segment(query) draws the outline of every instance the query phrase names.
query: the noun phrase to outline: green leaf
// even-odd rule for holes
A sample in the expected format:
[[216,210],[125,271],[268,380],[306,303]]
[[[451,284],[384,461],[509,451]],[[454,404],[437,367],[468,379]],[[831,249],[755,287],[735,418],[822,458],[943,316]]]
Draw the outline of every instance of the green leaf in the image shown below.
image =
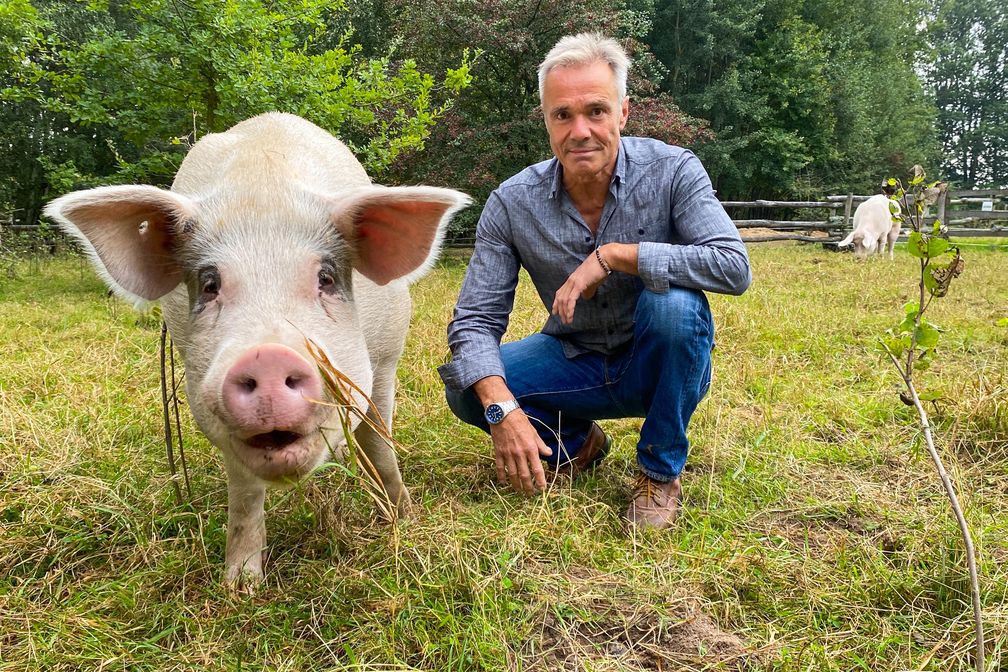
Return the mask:
[[999,327],[1003,327],[1008,328],[1008,317],[998,319],[995,323],[995,325]]
[[913,315],[917,313],[919,309],[919,302],[909,302],[903,305],[904,314],[908,315]]
[[927,258],[928,243],[924,235],[919,232],[915,231],[909,234],[907,242],[907,251],[916,258],[923,259]]
[[922,401],[935,401],[943,398],[942,394],[938,391],[927,391],[922,393],[918,393],[918,398]]
[[937,344],[940,334],[939,330],[933,325],[926,322],[922,322],[915,331],[916,342],[918,346],[925,348],[932,348]]
[[933,270],[930,272],[925,272],[923,275],[923,279],[925,287],[931,294],[941,296],[941,284],[934,274]]
[[949,248],[949,241],[943,238],[932,236],[927,243],[927,258],[934,258],[944,253]]
[[888,350],[895,357],[900,358],[906,351],[910,344],[909,334],[903,335],[895,335],[890,329],[887,333],[879,338],[878,347],[884,351]]

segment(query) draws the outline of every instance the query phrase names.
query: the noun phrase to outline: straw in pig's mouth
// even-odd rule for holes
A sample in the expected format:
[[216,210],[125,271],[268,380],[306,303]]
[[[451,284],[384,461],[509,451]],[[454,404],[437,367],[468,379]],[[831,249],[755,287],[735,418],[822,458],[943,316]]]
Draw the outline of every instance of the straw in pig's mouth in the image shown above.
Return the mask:
[[287,447],[302,438],[302,435],[294,432],[281,430],[272,431],[255,435],[247,439],[245,443],[251,447],[268,450],[279,450]]

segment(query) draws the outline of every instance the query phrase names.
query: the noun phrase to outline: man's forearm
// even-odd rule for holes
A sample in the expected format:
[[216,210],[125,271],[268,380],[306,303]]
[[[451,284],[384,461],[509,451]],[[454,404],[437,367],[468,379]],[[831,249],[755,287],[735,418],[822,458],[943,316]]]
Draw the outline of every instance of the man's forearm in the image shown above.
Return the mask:
[[635,276],[638,275],[638,244],[634,243],[617,243],[606,243],[599,248],[599,252],[612,271],[617,271]]
[[506,401],[514,397],[502,376],[487,376],[474,383],[472,387],[473,391],[484,407],[491,403],[496,402]]

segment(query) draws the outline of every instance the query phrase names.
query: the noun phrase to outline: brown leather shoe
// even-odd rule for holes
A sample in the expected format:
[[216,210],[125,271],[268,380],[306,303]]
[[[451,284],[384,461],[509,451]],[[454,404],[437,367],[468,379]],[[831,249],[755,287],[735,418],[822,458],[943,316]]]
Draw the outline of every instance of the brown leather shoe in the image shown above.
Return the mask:
[[670,527],[678,516],[681,494],[681,482],[680,477],[668,482],[657,481],[640,472],[637,477],[632,492],[631,501],[625,515],[626,519],[630,526],[639,530],[650,529],[664,529]]
[[572,479],[576,479],[581,474],[594,468],[599,461],[607,455],[610,445],[610,440],[598,424],[593,422],[585,441],[575,456],[567,462],[557,467],[557,473],[568,476]]

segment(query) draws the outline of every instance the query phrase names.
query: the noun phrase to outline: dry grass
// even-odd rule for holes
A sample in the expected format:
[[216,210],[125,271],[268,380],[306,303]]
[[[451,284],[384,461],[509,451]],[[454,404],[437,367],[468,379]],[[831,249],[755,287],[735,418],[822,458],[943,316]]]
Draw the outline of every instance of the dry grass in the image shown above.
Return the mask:
[[[253,600],[234,599],[221,588],[226,494],[217,456],[182,414],[196,499],[179,508],[165,474],[157,368],[158,323],[109,301],[99,283],[75,260],[60,260],[0,281],[0,567],[0,670],[343,670],[667,670],[752,669],[808,670],[969,670],[972,641],[968,587],[955,523],[907,409],[896,399],[897,379],[872,349],[873,336],[895,323],[912,292],[910,259],[864,263],[811,246],[752,246],[755,284],[742,298],[711,297],[718,329],[714,387],[693,421],[693,447],[685,478],[685,512],[673,533],[627,537],[618,520],[631,481],[637,420],[604,423],[614,438],[614,452],[594,475],[574,485],[558,482],[543,495],[528,499],[496,485],[486,437],[456,421],[445,407],[435,368],[447,355],[444,332],[465,263],[447,259],[414,288],[415,318],[402,364],[395,434],[417,515],[390,528],[379,522],[361,482],[345,469],[331,468],[296,490],[271,495],[266,586]],[[940,449],[961,496],[979,548],[989,670],[1004,669],[1008,656],[1008,329],[994,325],[1008,314],[1008,253],[977,248],[968,250],[966,273],[931,315],[944,329],[941,360],[921,377],[921,387],[944,393],[933,415]],[[522,284],[509,338],[539,329],[544,314],[527,282]]]

